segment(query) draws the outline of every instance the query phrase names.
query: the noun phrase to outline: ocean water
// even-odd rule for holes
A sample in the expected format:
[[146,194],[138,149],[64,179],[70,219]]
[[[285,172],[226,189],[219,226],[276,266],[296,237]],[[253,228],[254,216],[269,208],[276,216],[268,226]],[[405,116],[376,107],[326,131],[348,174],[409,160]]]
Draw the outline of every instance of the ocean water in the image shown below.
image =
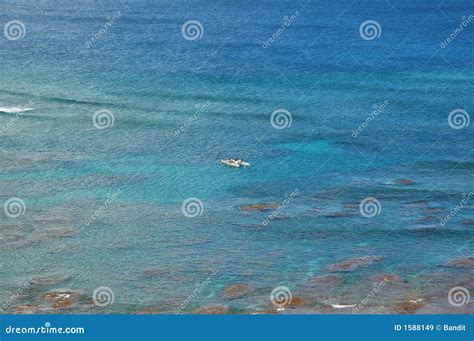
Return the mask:
[[[283,312],[326,313],[351,313],[358,303],[361,313],[472,313],[472,303],[458,306],[449,303],[450,290],[458,286],[473,291],[474,185],[473,126],[466,123],[474,111],[473,4],[469,1],[250,1],[76,1],[72,3],[27,0],[4,2],[0,18],[2,28],[13,20],[20,20],[20,39],[8,39],[6,31],[0,38],[0,202],[5,208],[0,215],[0,297],[3,313],[79,313],[192,312],[207,307],[230,313],[278,312],[270,297],[275,287],[294,298]],[[238,156],[252,163],[247,169],[225,167],[219,160]],[[377,22],[376,36],[362,37],[359,28],[367,19]],[[198,36],[185,36],[181,29],[188,20],[198,20]],[[370,218],[359,208],[366,198],[375,198],[375,214]],[[465,110],[463,127],[455,126],[448,114],[457,109]],[[108,287],[105,307],[93,303],[100,287]],[[6,210],[10,198],[20,198],[20,214]],[[271,120],[273,111],[285,109],[283,121]],[[60,302],[51,295],[66,292],[72,297]],[[94,122],[95,112],[110,120]],[[189,198],[196,204],[182,209]]]

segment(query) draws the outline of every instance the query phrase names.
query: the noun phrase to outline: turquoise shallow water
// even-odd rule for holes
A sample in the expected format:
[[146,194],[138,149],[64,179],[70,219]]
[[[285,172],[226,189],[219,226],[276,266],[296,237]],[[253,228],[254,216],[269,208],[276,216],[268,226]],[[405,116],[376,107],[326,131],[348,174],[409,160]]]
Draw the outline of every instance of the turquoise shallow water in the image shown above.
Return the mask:
[[[51,1],[8,3],[0,21],[21,20],[27,28],[23,40],[0,39],[0,124],[1,132],[0,197],[2,205],[14,196],[25,202],[24,214],[15,218],[0,214],[0,298],[5,312],[123,313],[145,311],[192,312],[206,306],[218,305],[221,312],[276,312],[269,297],[273,288],[285,285],[300,304],[287,307],[286,311],[351,313],[351,309],[331,306],[360,304],[377,281],[392,279],[360,312],[472,312],[472,306],[454,307],[446,300],[452,286],[472,286],[473,228],[473,204],[469,199],[445,226],[440,222],[473,191],[472,125],[458,130],[448,125],[448,114],[459,107],[471,113],[473,106],[472,26],[444,50],[439,45],[473,9],[470,3],[458,0],[450,4],[402,1],[397,4],[341,1],[337,4],[274,2],[227,4],[156,2],[144,0],[133,2],[76,3],[65,6]],[[366,19],[378,20],[383,30],[378,40],[366,41],[359,36],[359,25]],[[189,42],[180,34],[183,22],[198,19],[205,29],[201,39]],[[104,285],[112,289],[115,302],[101,309],[92,303],[93,290]],[[273,128],[270,115],[279,108],[291,113],[291,126],[281,130]],[[301,15],[269,48],[261,46],[297,9]],[[379,215],[366,219],[359,210],[360,202],[371,196],[380,202]],[[102,130],[93,126],[93,113],[105,109],[113,113],[114,125]],[[198,217],[185,217],[181,203],[195,197],[202,203]],[[244,158],[253,165],[247,169],[226,168],[219,160],[236,156]],[[120,16],[91,48],[84,45],[110,18],[120,12]],[[56,291],[74,293],[74,304],[59,304],[46,294]],[[387,101],[386,107],[369,121],[374,109]],[[269,205],[267,210],[248,209],[245,205]],[[32,108],[18,114],[11,108]],[[365,123],[357,137],[352,132]]]

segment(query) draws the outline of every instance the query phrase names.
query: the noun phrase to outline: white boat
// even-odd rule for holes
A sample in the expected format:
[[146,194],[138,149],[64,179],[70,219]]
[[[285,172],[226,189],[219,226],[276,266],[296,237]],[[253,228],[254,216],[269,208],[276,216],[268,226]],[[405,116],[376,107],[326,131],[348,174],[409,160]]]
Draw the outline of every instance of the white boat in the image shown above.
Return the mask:
[[222,163],[229,166],[239,168],[237,167],[241,167],[239,166],[247,167],[251,165],[249,163],[239,159],[237,160],[231,159],[227,159],[225,160],[221,160]]
[[236,168],[240,167],[240,164],[233,160],[221,160],[222,163],[229,166],[234,167],[238,167]]

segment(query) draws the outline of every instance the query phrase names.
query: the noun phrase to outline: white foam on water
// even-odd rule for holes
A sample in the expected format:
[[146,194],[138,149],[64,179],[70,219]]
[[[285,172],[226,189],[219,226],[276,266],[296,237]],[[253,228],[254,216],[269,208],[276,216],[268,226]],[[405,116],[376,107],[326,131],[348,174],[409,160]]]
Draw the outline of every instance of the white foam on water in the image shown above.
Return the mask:
[[0,112],[9,113],[20,113],[29,111],[33,110],[33,108],[25,107],[0,107]]
[[347,308],[351,308],[357,306],[356,304],[346,305],[335,304],[331,304],[332,307],[338,309]]

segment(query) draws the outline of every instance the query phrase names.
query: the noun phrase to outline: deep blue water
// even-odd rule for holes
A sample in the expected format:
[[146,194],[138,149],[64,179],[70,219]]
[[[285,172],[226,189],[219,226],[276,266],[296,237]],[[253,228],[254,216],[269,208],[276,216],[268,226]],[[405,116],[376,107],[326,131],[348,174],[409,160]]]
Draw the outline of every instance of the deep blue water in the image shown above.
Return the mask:
[[[222,1],[78,1],[4,1],[0,15],[0,26],[19,19],[27,29],[22,39],[10,40],[0,35],[0,142],[0,198],[2,205],[13,196],[24,200],[26,211],[16,219],[0,214],[0,298],[4,303],[27,280],[58,275],[66,277],[44,285],[32,284],[6,310],[13,313],[18,305],[31,304],[30,311],[54,312],[43,293],[54,290],[79,291],[86,299],[100,285],[113,288],[115,304],[100,309],[86,303],[64,311],[131,312],[150,307],[161,312],[173,312],[208,278],[203,290],[186,304],[183,313],[215,304],[228,306],[233,313],[271,310],[270,293],[275,286],[287,286],[295,297],[304,298],[303,311],[346,312],[329,304],[357,304],[367,296],[376,277],[386,273],[399,276],[361,312],[404,312],[397,304],[421,299],[417,312],[472,312],[472,305],[455,309],[447,303],[448,289],[473,283],[472,258],[470,267],[446,267],[451,260],[473,257],[473,204],[469,199],[445,226],[439,222],[474,190],[473,125],[454,130],[448,123],[448,114],[457,108],[474,113],[473,22],[469,23],[444,49],[440,46],[474,11],[471,1]],[[246,211],[238,208],[243,205],[280,203],[297,190],[297,196],[278,210],[278,218],[262,224],[273,211]],[[373,218],[362,217],[358,204],[369,196],[380,201],[381,213]],[[198,20],[204,29],[201,39],[184,40],[181,28],[187,20]],[[333,270],[330,265],[358,257],[378,260],[347,272]],[[358,27],[368,19],[380,24],[381,35],[375,40],[362,40]],[[287,129],[274,129],[269,118],[276,109],[287,109],[293,122]],[[191,219],[182,214],[181,205],[188,198],[198,198],[203,204],[202,214]],[[93,113],[105,109],[113,113],[114,126],[101,130],[93,126]],[[219,159],[239,156],[252,163],[249,169],[226,168]],[[336,273],[340,282],[315,289],[309,284],[314,277]],[[226,286],[246,283],[250,292],[234,300],[225,296]],[[357,135],[353,134],[385,100],[388,104]],[[294,14],[294,20],[265,48],[264,43]],[[91,223],[90,216],[104,204],[106,208]],[[17,115],[11,108],[32,108]],[[98,34],[111,19],[114,23]],[[86,46],[96,34],[98,40]]]

